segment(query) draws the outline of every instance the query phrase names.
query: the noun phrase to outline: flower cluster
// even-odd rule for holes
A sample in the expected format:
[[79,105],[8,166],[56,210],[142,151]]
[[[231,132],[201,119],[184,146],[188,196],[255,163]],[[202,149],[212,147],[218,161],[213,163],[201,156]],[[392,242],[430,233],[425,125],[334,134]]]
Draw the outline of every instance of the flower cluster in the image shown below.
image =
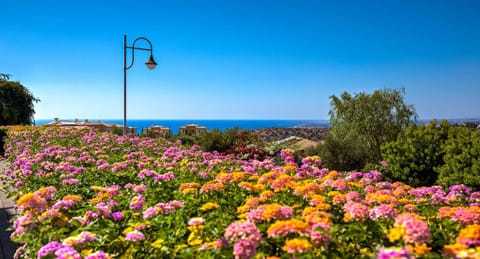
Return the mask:
[[[213,258],[217,257],[262,258],[296,257],[300,258],[333,257],[346,254],[354,258],[434,258],[440,255],[447,258],[478,258],[480,247],[480,193],[464,185],[456,185],[448,187],[435,186],[414,188],[403,183],[383,181],[380,171],[358,172],[341,172],[321,167],[321,157],[295,157],[293,149],[280,151],[281,162],[262,155],[265,160],[246,160],[235,154],[223,155],[216,152],[204,152],[197,146],[138,136],[123,136],[86,130],[43,128],[15,128],[8,131],[5,147],[9,167],[1,177],[15,192],[17,214],[13,220],[12,240],[25,243],[16,253],[22,258],[71,258],[96,259],[117,257],[128,258]],[[382,162],[377,168],[386,168],[388,164]]]

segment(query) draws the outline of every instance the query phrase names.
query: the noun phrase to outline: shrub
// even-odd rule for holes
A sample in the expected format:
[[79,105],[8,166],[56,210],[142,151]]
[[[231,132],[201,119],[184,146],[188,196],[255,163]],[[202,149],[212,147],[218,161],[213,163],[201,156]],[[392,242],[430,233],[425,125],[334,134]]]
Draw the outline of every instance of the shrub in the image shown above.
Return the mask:
[[370,155],[369,150],[362,139],[358,136],[340,128],[336,128],[329,131],[326,135],[324,144],[320,144],[315,150],[317,151],[323,162],[325,167],[331,168],[335,168],[338,170],[347,171],[357,169],[361,169],[368,161]]
[[464,127],[452,127],[448,134],[448,138],[443,147],[445,154],[443,158],[445,163],[439,169],[438,183],[444,185],[461,184],[465,184],[476,189],[480,189],[480,132]]
[[443,158],[445,151],[442,147],[448,137],[448,131],[451,126],[447,121],[443,121],[438,125],[436,120],[431,120],[428,125],[409,126],[403,134],[400,134],[396,140],[385,144],[381,148],[383,159],[390,165],[383,170],[384,176],[391,181],[402,181],[413,186],[426,186],[434,184],[438,177],[437,168],[444,164]]

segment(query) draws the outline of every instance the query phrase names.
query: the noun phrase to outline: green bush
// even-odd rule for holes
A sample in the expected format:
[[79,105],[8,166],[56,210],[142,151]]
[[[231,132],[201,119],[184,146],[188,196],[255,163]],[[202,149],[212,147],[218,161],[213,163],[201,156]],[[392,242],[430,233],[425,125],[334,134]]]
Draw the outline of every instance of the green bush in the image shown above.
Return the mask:
[[212,152],[211,151],[225,152],[229,149],[232,144],[231,140],[227,138],[228,135],[223,133],[223,132],[218,129],[214,129],[203,133],[200,135],[197,141],[197,143],[201,148],[204,151]]
[[360,135],[353,134],[341,128],[335,128],[326,133],[324,144],[317,146],[314,150],[318,152],[317,154],[313,154],[311,149],[308,153],[311,155],[319,155],[322,160],[324,167],[331,168],[342,171],[358,170],[362,169],[367,162],[370,156],[370,150],[363,140],[358,136]]
[[264,149],[265,144],[255,132],[250,130],[242,130],[237,127],[227,129],[223,132],[217,129],[208,131],[202,134],[196,139],[196,143],[200,146],[203,151],[211,152],[212,151],[217,151],[224,154],[230,154],[242,159],[256,159],[260,160],[269,155],[269,152]]
[[478,190],[480,190],[480,131],[473,130],[465,127],[452,127],[449,132],[447,140],[443,146],[443,149],[445,153],[443,159],[445,163],[439,169],[439,174],[437,183],[442,185],[465,184]]
[[395,141],[384,144],[381,148],[382,158],[390,165],[383,170],[383,174],[386,179],[390,181],[401,181],[413,186],[428,186],[433,185],[436,181],[438,176],[437,169],[444,164],[443,158],[446,152],[442,147],[448,137],[448,133],[451,126],[447,121],[443,121],[438,125],[436,120],[431,120],[428,125],[409,126],[404,133],[400,134]]

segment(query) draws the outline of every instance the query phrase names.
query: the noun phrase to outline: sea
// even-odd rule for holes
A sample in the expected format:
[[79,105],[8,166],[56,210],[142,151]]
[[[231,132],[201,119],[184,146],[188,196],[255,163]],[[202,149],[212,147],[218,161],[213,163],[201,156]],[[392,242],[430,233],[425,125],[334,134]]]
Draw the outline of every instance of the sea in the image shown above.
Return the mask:
[[[236,127],[246,130],[255,130],[263,128],[329,128],[329,120],[219,120],[194,119],[188,120],[147,119],[132,119],[127,121],[127,126],[132,127],[136,127],[138,134],[144,131],[143,130],[152,126],[163,126],[171,129],[172,134],[178,134],[179,128],[188,124],[196,124],[200,126],[205,126],[209,130],[217,129],[222,131]],[[88,119],[92,122],[98,122],[113,123],[123,125],[123,120],[119,119]],[[35,121],[35,125],[39,126],[40,125],[49,123],[53,121],[52,119],[39,119]],[[74,121],[74,119],[65,119],[65,121]]]
[[[222,131],[236,127],[246,130],[255,130],[263,128],[330,128],[329,120],[226,120],[218,119],[214,120],[200,119],[192,119],[188,120],[178,119],[174,120],[162,119],[132,119],[127,121],[127,125],[130,127],[136,127],[138,134],[142,133],[144,129],[154,126],[163,126],[171,129],[172,134],[178,134],[179,128],[188,124],[196,124],[200,126],[205,126],[208,130],[217,129]],[[463,119],[446,119],[453,124],[459,124],[469,122],[473,122],[480,126],[480,118],[468,118]],[[123,125],[123,119],[88,119],[92,122],[98,122],[113,123]],[[53,121],[52,119],[39,119],[35,121],[35,125],[40,125],[49,123]],[[419,124],[423,123],[427,124],[431,119],[420,119],[417,121]],[[66,121],[74,121],[74,119],[66,119]],[[437,119],[438,123],[441,119]]]

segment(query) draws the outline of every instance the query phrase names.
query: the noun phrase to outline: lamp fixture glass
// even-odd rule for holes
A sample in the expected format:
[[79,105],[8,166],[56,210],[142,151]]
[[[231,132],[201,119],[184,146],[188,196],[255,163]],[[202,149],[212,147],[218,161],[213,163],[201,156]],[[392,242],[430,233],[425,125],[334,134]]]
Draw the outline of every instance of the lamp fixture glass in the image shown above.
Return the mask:
[[146,65],[149,70],[153,70],[157,65],[157,64],[154,59],[152,55],[151,54],[149,58],[145,63]]

